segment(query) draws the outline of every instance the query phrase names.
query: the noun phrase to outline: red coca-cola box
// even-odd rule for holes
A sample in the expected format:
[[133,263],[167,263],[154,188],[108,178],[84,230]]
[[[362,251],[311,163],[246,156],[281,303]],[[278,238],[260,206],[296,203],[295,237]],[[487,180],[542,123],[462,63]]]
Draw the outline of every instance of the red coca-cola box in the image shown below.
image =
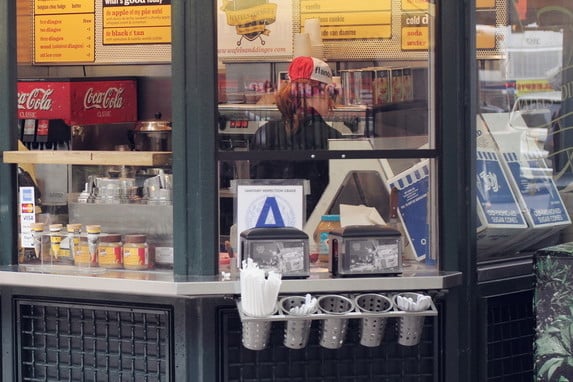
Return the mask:
[[18,119],[62,119],[69,125],[107,124],[112,123],[133,122],[137,121],[137,80],[132,78],[112,79],[95,79],[23,80],[18,80]]

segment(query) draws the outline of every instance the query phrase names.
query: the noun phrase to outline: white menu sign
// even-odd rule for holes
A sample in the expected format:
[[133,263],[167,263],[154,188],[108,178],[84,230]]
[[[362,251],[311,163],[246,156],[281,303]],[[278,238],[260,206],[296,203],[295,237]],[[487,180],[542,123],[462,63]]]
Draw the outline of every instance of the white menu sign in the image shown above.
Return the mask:
[[293,31],[293,7],[292,0],[217,0],[218,8],[218,54],[219,58],[233,59],[281,57],[292,57],[293,49],[292,45]]

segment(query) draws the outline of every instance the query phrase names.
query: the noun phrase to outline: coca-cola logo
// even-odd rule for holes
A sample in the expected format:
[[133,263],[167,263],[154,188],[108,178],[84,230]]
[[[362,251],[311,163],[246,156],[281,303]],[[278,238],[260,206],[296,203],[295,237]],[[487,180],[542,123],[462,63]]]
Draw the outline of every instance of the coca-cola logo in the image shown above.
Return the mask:
[[17,94],[18,102],[18,109],[29,110],[39,110],[44,111],[51,110],[53,102],[50,97],[54,91],[53,89],[34,88],[29,92],[20,92]]
[[94,90],[93,88],[89,88],[86,92],[84,96],[84,100],[83,104],[85,109],[119,109],[123,107],[123,99],[122,95],[124,91],[124,88],[116,87],[111,87],[103,91],[99,92]]

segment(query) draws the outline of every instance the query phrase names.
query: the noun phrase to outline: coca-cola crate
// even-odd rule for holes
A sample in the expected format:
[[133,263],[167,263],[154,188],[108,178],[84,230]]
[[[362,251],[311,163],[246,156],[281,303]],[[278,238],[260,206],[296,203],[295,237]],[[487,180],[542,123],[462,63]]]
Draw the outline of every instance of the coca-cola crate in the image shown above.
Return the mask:
[[133,78],[92,79],[28,80],[18,80],[18,119],[62,119],[69,125],[80,125],[131,122],[137,121],[137,81]]

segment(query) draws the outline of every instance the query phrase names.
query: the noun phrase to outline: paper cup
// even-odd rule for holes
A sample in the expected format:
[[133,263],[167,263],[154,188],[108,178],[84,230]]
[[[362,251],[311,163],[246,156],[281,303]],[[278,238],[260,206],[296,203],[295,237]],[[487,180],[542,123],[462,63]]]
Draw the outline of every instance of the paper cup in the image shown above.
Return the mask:
[[293,57],[304,56],[311,56],[311,41],[308,33],[299,33],[294,35],[293,52]]

